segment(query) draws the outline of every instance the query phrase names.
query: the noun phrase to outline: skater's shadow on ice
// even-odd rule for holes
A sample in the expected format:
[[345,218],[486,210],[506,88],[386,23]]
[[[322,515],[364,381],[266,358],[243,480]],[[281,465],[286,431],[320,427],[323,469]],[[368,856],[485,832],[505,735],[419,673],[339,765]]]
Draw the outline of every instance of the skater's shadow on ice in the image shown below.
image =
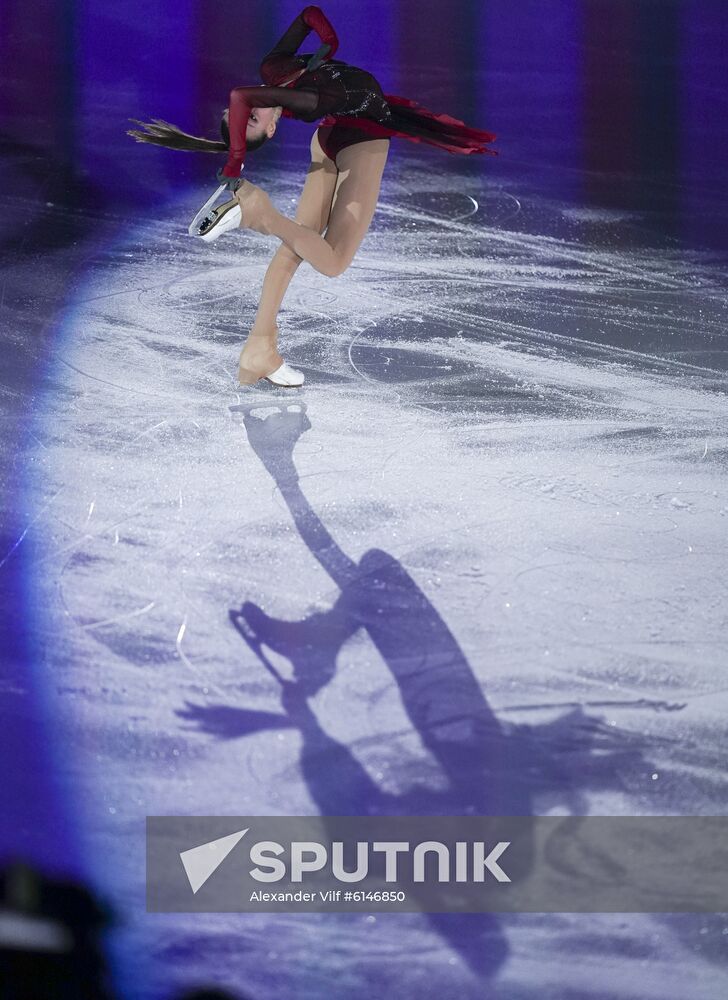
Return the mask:
[[[577,814],[583,813],[585,791],[615,785],[618,773],[631,771],[642,757],[639,747],[615,750],[615,736],[599,721],[576,709],[548,724],[534,727],[506,725],[498,721],[453,634],[421,589],[398,561],[381,549],[370,549],[355,563],[339,547],[301,492],[293,459],[294,444],[311,427],[303,405],[268,408],[262,418],[253,414],[254,407],[239,407],[250,444],[278,486],[304,542],[341,591],[332,608],[293,623],[271,617],[250,601],[230,612],[231,622],[281,685],[281,715],[221,705],[189,705],[178,714],[218,738],[235,738],[273,727],[296,727],[302,738],[300,769],[321,816],[381,814],[532,815],[534,799],[560,801]],[[439,769],[438,780],[413,781],[407,791],[393,794],[380,787],[350,747],[332,738],[323,728],[307,700],[333,678],[342,644],[360,629],[365,631],[392,675],[406,716]],[[492,915],[429,914],[434,927],[479,975],[494,975],[507,953],[498,920]],[[403,769],[400,751],[387,769],[396,774]],[[282,657],[291,666],[283,677],[277,665]]]

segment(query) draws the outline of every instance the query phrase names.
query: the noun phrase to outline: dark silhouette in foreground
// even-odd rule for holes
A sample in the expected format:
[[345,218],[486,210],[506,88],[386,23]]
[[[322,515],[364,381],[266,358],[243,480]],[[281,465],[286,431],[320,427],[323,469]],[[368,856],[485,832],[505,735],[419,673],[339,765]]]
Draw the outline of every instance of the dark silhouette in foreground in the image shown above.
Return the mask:
[[[578,708],[540,727],[506,726],[497,719],[452,632],[422,590],[397,560],[381,549],[369,549],[357,563],[341,550],[302,493],[293,459],[294,444],[310,426],[304,406],[266,407],[267,417],[255,417],[255,407],[239,407],[250,444],[278,486],[304,543],[341,591],[332,608],[295,622],[276,619],[249,601],[230,612],[231,620],[245,641],[281,686],[281,715],[223,706],[188,706],[178,714],[220,738],[244,736],[266,728],[295,726],[302,734],[301,772],[322,817],[348,814],[530,816],[534,794],[547,794],[564,801],[573,813],[583,812],[585,790],[613,786],[619,772],[633,767],[640,758],[638,746],[614,752],[614,733]],[[327,735],[307,700],[333,678],[342,644],[359,629],[365,630],[390,671],[409,720],[442,773],[436,789],[430,781],[416,782],[402,794],[389,794],[374,781],[351,748]],[[438,932],[481,978],[494,976],[507,954],[507,947],[498,918],[488,914],[428,913],[428,918]],[[266,653],[266,647],[291,661],[292,679],[284,678]]]

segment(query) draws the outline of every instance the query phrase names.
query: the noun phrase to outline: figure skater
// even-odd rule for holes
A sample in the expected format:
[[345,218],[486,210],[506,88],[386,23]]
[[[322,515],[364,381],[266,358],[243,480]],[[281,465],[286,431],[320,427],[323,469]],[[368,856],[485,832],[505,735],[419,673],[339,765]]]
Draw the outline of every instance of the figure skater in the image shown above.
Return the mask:
[[[196,234],[208,242],[238,226],[276,237],[282,242],[267,269],[255,321],[240,355],[238,380],[248,386],[263,378],[279,386],[300,386],[305,376],[286,364],[278,352],[276,318],[286,291],[301,261],[307,261],[319,272],[332,278],[343,273],[352,261],[370,225],[377,202],[391,136],[434,145],[455,154],[492,153],[485,144],[494,141],[495,134],[470,127],[450,116],[431,112],[414,101],[383,93],[378,81],[367,71],[333,58],[338,46],[337,35],[320,7],[307,6],[261,63],[260,72],[265,85],[233,88],[221,124],[222,142],[190,136],[175,126],[158,119],[128,133],[140,141],[178,149],[228,153],[227,163],[216,175],[233,197],[212,210],[203,220]],[[311,140],[311,160],[294,221],[278,212],[263,189],[240,178],[246,154],[273,137],[280,115],[312,123],[321,120]],[[323,43],[314,55],[296,54],[312,29]]]

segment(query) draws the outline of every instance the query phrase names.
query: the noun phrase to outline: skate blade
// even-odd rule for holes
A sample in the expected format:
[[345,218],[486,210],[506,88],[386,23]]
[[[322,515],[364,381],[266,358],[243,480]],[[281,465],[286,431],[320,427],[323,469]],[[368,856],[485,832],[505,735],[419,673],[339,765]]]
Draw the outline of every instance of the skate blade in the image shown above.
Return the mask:
[[199,236],[199,230],[202,224],[211,210],[212,206],[226,189],[226,184],[221,184],[197,213],[188,227],[188,234],[195,237]]

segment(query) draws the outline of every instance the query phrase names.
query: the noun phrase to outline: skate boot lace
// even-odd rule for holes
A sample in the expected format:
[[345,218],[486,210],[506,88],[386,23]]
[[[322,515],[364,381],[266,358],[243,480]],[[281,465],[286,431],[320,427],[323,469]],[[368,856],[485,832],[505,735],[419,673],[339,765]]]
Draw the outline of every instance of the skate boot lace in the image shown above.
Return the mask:
[[198,229],[198,234],[202,235],[208,231],[217,219],[217,209],[214,209],[203,219]]
[[233,202],[226,202],[215,207],[204,217],[197,230],[198,235],[203,235],[209,231],[227,212],[232,210],[235,206]]

